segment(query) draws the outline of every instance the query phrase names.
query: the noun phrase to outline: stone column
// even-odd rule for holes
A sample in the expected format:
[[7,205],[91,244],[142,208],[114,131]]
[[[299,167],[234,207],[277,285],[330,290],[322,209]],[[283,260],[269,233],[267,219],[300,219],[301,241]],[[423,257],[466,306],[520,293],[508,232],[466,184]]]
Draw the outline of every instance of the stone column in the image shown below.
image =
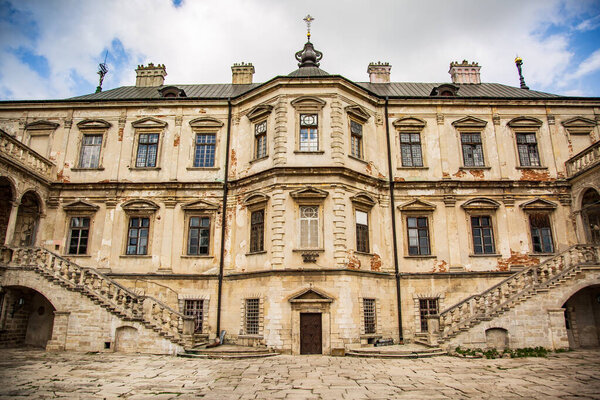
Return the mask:
[[454,195],[445,195],[443,200],[445,205],[447,236],[446,245],[447,243],[448,265],[454,270],[462,270],[463,268],[460,251],[461,245],[451,245],[460,243],[458,232],[456,209],[456,199]]
[[16,223],[18,213],[18,209],[20,204],[18,201],[11,201],[9,204],[11,205],[11,209],[7,226],[5,240],[4,245],[9,246],[13,244],[14,234]]
[[[112,260],[117,260],[122,248],[122,243],[116,243],[117,235],[116,238],[113,232],[113,227],[116,223],[115,218],[116,199],[107,199],[105,202],[105,212],[102,233],[101,249],[99,257],[100,260],[107,259],[107,262],[101,262],[98,266],[100,270],[106,272],[110,270],[110,264]],[[125,224],[129,223],[126,220]]]
[[569,348],[569,342],[566,327],[565,325],[564,308],[551,308],[547,310],[548,312],[548,316],[550,335],[551,344],[553,349],[565,349]]
[[163,223],[162,242],[160,256],[160,264],[158,270],[159,272],[172,273],[172,257],[175,255],[179,255],[180,253],[172,248],[174,227],[174,209],[177,203],[175,199],[164,200],[165,210]]
[[46,351],[62,351],[66,350],[66,346],[68,331],[68,324],[69,320],[70,312],[66,311],[55,311],[53,324],[52,337],[48,342],[46,346]]

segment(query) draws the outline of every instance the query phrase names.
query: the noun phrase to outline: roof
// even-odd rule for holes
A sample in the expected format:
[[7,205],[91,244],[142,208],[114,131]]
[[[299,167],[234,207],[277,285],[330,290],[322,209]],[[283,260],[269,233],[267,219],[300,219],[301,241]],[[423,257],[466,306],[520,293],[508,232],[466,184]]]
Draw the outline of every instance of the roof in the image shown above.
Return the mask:
[[[452,84],[460,89],[456,92],[456,97],[498,98],[559,98],[563,96],[542,92],[514,87],[496,83],[482,83],[480,84]],[[381,97],[429,97],[434,87],[449,83],[421,83],[403,82],[381,83],[357,82],[356,84],[368,90]]]
[[323,70],[317,67],[301,67],[287,75],[289,76],[287,77],[305,77],[326,76],[330,76],[330,74]]

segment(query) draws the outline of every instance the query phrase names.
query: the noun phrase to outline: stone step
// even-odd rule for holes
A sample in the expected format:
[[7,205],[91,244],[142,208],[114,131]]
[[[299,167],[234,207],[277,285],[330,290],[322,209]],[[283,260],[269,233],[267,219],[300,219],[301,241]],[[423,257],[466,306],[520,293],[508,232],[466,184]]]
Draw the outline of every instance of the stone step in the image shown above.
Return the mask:
[[193,353],[185,351],[187,352],[177,354],[179,357],[190,358],[215,359],[237,359],[260,358],[271,357],[279,355],[279,353],[267,351],[263,352],[258,352],[254,351],[250,352],[239,352],[235,353],[229,352],[213,352],[202,354]]
[[360,351],[347,351],[345,356],[354,357],[377,358],[391,359],[392,358],[426,358],[445,355],[448,353],[440,348],[433,348],[426,350],[422,351],[406,352],[387,352],[375,353]]

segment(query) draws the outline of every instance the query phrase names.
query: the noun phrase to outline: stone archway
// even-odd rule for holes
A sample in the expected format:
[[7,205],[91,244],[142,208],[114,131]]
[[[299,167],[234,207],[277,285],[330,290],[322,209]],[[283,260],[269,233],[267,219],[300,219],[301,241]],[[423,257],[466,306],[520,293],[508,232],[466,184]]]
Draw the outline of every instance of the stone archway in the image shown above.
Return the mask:
[[12,209],[12,205],[14,201],[15,197],[15,191],[10,181],[5,177],[0,177],[0,245],[4,244],[6,239],[7,231],[9,224],[10,216]]
[[41,213],[41,205],[39,197],[33,192],[29,191],[22,196],[18,210],[15,226],[13,244],[15,246],[31,246],[35,245],[36,237],[39,225]]
[[129,353],[133,353],[138,351],[137,343],[139,339],[138,330],[131,326],[121,326],[115,330],[115,351],[118,352]]
[[565,310],[565,324],[569,341],[570,348],[591,347],[600,347],[600,285],[593,285],[580,289],[575,293],[564,303],[563,307]]
[[581,202],[581,212],[582,214],[587,243],[600,245],[600,195],[594,188],[589,188],[583,194]]
[[19,286],[2,287],[0,295],[0,347],[7,347],[31,346],[45,348],[53,335],[55,308],[47,298],[39,292],[30,288]]

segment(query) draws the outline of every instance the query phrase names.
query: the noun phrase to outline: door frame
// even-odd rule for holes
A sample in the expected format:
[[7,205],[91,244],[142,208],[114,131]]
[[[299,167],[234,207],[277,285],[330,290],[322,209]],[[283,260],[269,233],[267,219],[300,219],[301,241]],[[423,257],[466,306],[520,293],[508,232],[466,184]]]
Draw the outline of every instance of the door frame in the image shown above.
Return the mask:
[[292,311],[291,314],[292,340],[292,355],[300,355],[300,313],[321,313],[322,335],[322,355],[331,355],[331,323],[330,306],[334,299],[320,290],[315,289],[311,287],[303,290],[287,299],[291,304]]
[[305,316],[310,315],[318,315],[319,325],[319,329],[321,333],[320,342],[321,351],[318,353],[308,353],[311,354],[323,354],[323,334],[322,336],[323,328],[323,320],[322,313],[308,313],[300,312],[299,316],[300,320],[300,352],[302,355],[302,338],[303,334],[302,325],[302,316],[305,315]]

